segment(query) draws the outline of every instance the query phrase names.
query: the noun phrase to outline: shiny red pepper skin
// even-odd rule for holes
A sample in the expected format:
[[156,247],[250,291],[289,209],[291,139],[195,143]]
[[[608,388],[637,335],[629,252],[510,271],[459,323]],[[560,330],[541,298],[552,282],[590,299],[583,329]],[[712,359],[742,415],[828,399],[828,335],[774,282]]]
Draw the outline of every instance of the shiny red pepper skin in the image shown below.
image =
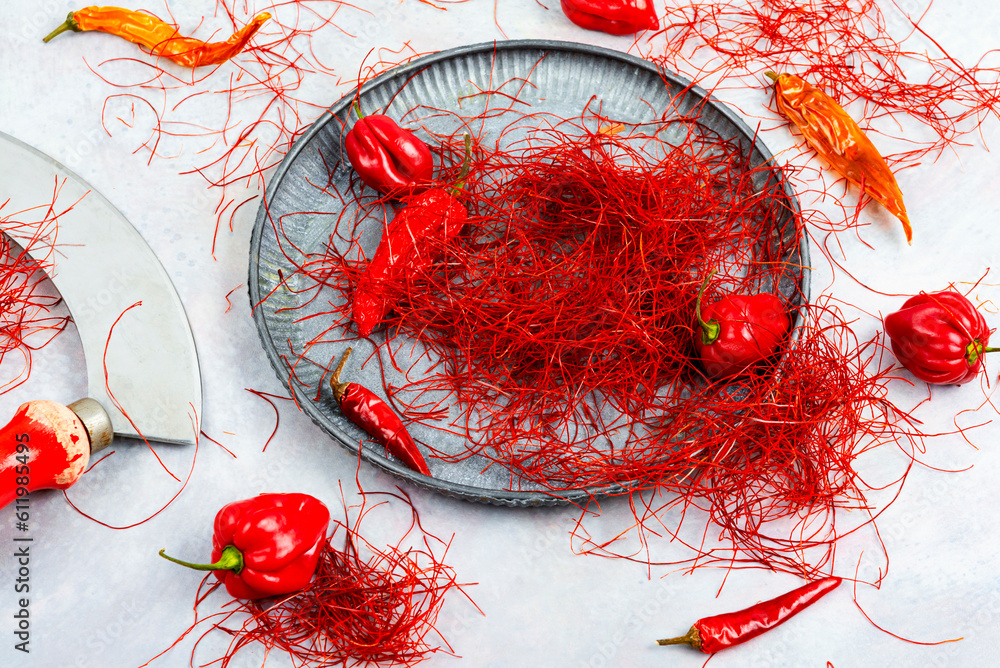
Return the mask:
[[779,297],[771,293],[729,295],[703,309],[701,307],[701,297],[708,282],[707,278],[699,294],[696,310],[697,324],[695,339],[695,347],[703,369],[710,378],[721,378],[740,374],[750,366],[773,355],[790,329],[790,321],[785,305]]
[[840,585],[842,580],[838,577],[827,577],[807,584],[780,596],[736,612],[722,614],[698,620],[685,636],[657,641],[659,645],[687,644],[709,655],[747,641],[777,626],[804,609]]
[[441,246],[457,236],[464,226],[467,218],[467,211],[460,201],[447,190],[436,188],[413,196],[391,221],[371,261],[360,278],[353,295],[352,315],[360,336],[368,336],[393,308],[394,304],[387,293],[386,283],[405,279],[406,275],[432,265]]
[[331,387],[344,415],[367,433],[371,438],[385,447],[389,453],[401,460],[407,467],[424,475],[431,476],[430,470],[417,446],[407,431],[402,421],[392,408],[373,392],[361,385],[354,383],[341,383],[338,378],[352,349],[348,347],[330,380]]
[[385,446],[390,453],[398,458],[408,467],[429,477],[430,471],[423,457],[397,414],[383,401],[376,395],[365,387],[355,383],[349,383],[340,400],[340,407],[344,414],[367,433],[377,442]]
[[575,24],[585,29],[603,32],[614,35],[626,35],[649,29],[659,29],[659,23],[652,0],[560,0],[564,14]]
[[[326,542],[326,533],[330,517],[327,507],[319,500],[309,495],[297,493],[285,494],[270,493],[227,504],[216,515],[214,525],[212,564],[190,564],[159,553],[169,560],[200,570],[212,570],[232,597],[242,599],[256,599],[286,594],[301,590],[310,582]],[[232,556],[238,553],[239,560]]]
[[409,131],[400,127],[392,118],[384,115],[369,115],[359,119],[345,137],[344,144],[345,151],[354,169],[366,184],[384,194],[395,195],[409,193],[427,185],[433,177],[433,163],[431,151],[426,144]]
[[990,331],[983,317],[966,297],[952,290],[933,293],[921,293],[908,299],[900,310],[887,315],[884,320],[885,333],[890,337],[892,350],[901,364],[917,378],[933,384],[963,384],[975,378],[981,370],[983,354],[995,350],[987,347]]

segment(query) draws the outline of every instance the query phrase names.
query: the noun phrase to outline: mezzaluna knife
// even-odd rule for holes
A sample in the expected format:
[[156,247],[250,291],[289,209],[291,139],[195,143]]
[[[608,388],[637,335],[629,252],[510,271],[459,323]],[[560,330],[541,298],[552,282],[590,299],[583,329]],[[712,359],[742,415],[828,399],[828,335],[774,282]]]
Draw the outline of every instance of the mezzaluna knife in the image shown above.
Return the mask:
[[[0,430],[0,508],[16,497],[37,489],[70,487],[85,469],[91,454],[111,444],[114,435],[181,444],[194,443],[197,435],[191,417],[200,415],[202,399],[201,377],[192,332],[180,299],[164,268],[139,233],[112,204],[67,168],[26,144],[0,132],[0,202],[8,200],[6,211],[20,211],[51,202],[55,183],[60,182],[59,201],[75,205],[58,219],[57,252],[46,259],[54,268],[49,275],[69,309],[78,330],[86,360],[89,397],[66,406],[50,401],[33,401],[22,405],[8,425]],[[141,306],[125,314],[129,307],[141,301]]]

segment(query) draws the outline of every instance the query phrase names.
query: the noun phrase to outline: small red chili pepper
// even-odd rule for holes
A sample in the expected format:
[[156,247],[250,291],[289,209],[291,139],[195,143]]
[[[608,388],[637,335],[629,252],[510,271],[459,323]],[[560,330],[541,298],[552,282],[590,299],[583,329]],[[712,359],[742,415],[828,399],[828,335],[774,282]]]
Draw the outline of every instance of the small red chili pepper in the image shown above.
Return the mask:
[[386,447],[388,452],[398,458],[408,467],[424,475],[431,476],[430,471],[422,455],[397,414],[378,396],[363,386],[355,383],[343,383],[339,381],[340,373],[353,349],[348,347],[330,379],[330,385],[344,415],[361,428],[374,440]]
[[614,35],[622,35],[633,34],[643,30],[659,28],[659,22],[652,0],[561,0],[561,6],[566,16],[575,24],[585,29],[604,32]]
[[345,137],[344,142],[345,151],[352,165],[364,183],[380,192],[392,195],[412,192],[429,184],[433,175],[433,163],[431,151],[426,144],[411,132],[402,128],[390,117],[383,115],[361,116],[359,109],[359,119]]
[[660,645],[686,644],[709,654],[743,643],[781,624],[837,587],[842,582],[840,577],[827,577],[807,584],[783,595],[736,612],[722,614],[698,620],[684,636],[656,641]]
[[918,378],[932,384],[963,384],[977,377],[982,365],[982,354],[1000,349],[987,347],[991,333],[983,317],[966,297],[952,290],[933,293],[921,293],[908,299],[900,310],[887,315],[884,320],[885,330],[890,339],[892,350],[901,364]]
[[176,559],[165,554],[165,549],[158,552],[163,558],[196,570],[213,571],[231,596],[240,599],[256,599],[286,594],[301,590],[310,582],[326,542],[326,533],[330,517],[327,507],[320,500],[302,493],[281,494],[271,493],[227,504],[216,515],[214,525],[212,564],[194,564]]
[[435,260],[440,248],[459,234],[466,222],[468,212],[456,196],[460,191],[468,169],[472,138],[466,134],[466,157],[458,183],[450,188],[435,188],[406,199],[406,206],[397,213],[386,230],[373,258],[360,278],[353,295],[352,315],[360,336],[368,336],[393,308],[394,304],[386,293],[386,285],[431,265]]
[[232,35],[227,41],[207,43],[201,40],[181,36],[176,27],[146,13],[119,8],[90,6],[68,14],[67,20],[42,40],[46,42],[65,31],[98,31],[114,35],[148,48],[153,55],[169,59],[179,65],[192,68],[220,64],[240,53],[258,30],[272,16],[266,12],[260,13],[248,24]]
[[735,375],[743,372],[750,366],[774,354],[790,327],[790,320],[784,304],[780,298],[772,293],[744,294],[729,295],[701,310],[701,299],[714,271],[702,283],[696,303],[696,319],[701,332],[695,336],[695,345],[703,368],[710,377],[717,378]]

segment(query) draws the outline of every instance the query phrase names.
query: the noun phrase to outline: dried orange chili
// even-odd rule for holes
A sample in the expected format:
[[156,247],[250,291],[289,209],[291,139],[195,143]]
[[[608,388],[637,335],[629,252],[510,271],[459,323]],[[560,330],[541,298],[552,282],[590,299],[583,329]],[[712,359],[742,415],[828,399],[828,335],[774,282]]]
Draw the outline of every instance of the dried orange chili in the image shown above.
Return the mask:
[[179,35],[177,28],[151,15],[138,11],[131,11],[116,7],[103,7],[91,6],[69,13],[66,21],[42,40],[46,42],[65,31],[98,31],[118,36],[136,44],[149,48],[152,54],[169,59],[179,65],[192,68],[218,64],[226,61],[241,52],[263,23],[272,17],[268,12],[260,13],[248,24],[239,30],[224,42],[208,42]]
[[799,129],[808,144],[832,165],[836,171],[858,186],[901,221],[908,243],[912,241],[912,230],[904,205],[902,195],[894,176],[879,152],[860,127],[835,100],[819,89],[797,76],[790,74],[778,74],[768,71],[766,75],[774,81],[775,98],[778,110]]

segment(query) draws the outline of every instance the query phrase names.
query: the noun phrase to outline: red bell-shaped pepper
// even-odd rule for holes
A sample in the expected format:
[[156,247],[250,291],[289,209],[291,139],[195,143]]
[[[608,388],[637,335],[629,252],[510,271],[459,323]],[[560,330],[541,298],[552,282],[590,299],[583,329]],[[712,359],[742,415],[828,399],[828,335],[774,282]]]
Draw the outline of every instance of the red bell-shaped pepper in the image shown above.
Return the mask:
[[652,0],[561,0],[561,6],[566,16],[575,24],[585,29],[604,32],[614,35],[626,35],[649,29],[659,29],[659,22]]
[[779,297],[771,293],[729,295],[703,309],[700,302],[713,272],[702,284],[696,303],[696,318],[699,330],[695,337],[695,345],[703,368],[709,377],[720,378],[740,374],[750,366],[773,355],[789,330],[790,320],[784,303]]
[[307,494],[279,494],[271,493],[228,504],[219,511],[215,518],[211,564],[194,564],[169,557],[161,550],[160,555],[169,560],[196,570],[212,570],[232,597],[242,599],[256,599],[286,594],[301,590],[310,582],[326,542],[326,533],[330,517],[328,509],[321,501]]
[[467,174],[471,150],[471,137],[466,135],[465,143],[466,155],[458,183],[448,188],[434,188],[409,198],[387,227],[374,256],[360,278],[353,295],[352,316],[361,336],[368,336],[395,306],[386,288],[390,284],[431,265],[437,259],[437,251],[463,229],[468,215],[465,206],[456,198],[463,186],[462,182]]
[[426,144],[411,132],[402,128],[390,117],[383,115],[370,115],[360,117],[344,139],[344,148],[349,160],[363,182],[382,193],[392,195],[410,193],[428,185],[433,175],[433,163],[431,151]]
[[916,377],[932,384],[963,384],[977,377],[982,365],[982,355],[999,349],[987,347],[990,331],[983,317],[966,297],[952,290],[933,293],[921,293],[908,299],[899,311],[891,313],[884,318],[885,331],[891,342],[891,347],[899,362]]

